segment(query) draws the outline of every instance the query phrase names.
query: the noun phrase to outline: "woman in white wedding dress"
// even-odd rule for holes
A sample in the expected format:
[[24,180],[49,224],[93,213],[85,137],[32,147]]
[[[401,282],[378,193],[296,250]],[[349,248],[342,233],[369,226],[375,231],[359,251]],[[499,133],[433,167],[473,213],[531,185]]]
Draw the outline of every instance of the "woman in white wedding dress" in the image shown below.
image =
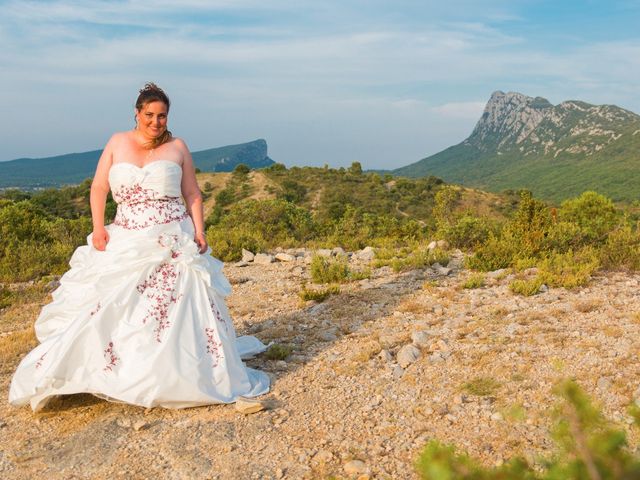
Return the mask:
[[[137,126],[133,131],[117,133],[108,142],[99,161],[91,189],[92,233],[88,238],[88,245],[79,247],[70,260],[71,269],[63,275],[50,303],[43,308],[35,324],[36,336],[41,343],[21,361],[12,379],[8,400],[15,406],[30,404],[34,411],[41,410],[53,396],[86,392],[108,400],[148,407],[182,408],[209,404],[234,402],[240,397],[254,397],[269,391],[269,377],[264,373],[246,367],[240,358],[264,351],[266,347],[253,336],[237,337],[224,299],[232,289],[222,273],[223,263],[211,256],[204,234],[202,201],[190,152],[182,140],[172,137],[166,126],[170,102],[165,93],[154,84],[148,84],[140,91],[135,110]],[[109,188],[119,206],[113,224],[104,226],[105,203]]]

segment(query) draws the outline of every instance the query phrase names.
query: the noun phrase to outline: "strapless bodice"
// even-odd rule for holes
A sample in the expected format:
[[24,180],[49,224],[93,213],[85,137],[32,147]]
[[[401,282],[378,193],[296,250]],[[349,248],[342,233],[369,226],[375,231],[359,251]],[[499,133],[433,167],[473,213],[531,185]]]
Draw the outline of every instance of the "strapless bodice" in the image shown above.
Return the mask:
[[109,182],[114,199],[118,203],[137,203],[141,201],[166,197],[179,197],[181,193],[182,168],[179,164],[165,160],[157,160],[142,167],[126,162],[120,162],[112,165],[109,174]]
[[166,160],[156,160],[142,167],[126,162],[120,162],[113,165],[109,172],[109,183],[114,200],[119,204],[113,224],[128,229],[142,229],[155,225],[184,220],[188,216],[180,197],[181,193],[182,167],[174,162]]

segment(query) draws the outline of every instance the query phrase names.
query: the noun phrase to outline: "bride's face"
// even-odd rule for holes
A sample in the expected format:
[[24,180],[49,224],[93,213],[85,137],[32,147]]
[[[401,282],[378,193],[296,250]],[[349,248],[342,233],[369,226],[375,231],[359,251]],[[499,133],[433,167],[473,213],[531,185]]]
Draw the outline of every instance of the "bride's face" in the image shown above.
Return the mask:
[[136,109],[137,129],[146,137],[150,139],[155,138],[163,134],[167,127],[167,123],[168,113],[166,104],[160,101],[153,101],[155,102],[150,102],[143,106],[141,110]]

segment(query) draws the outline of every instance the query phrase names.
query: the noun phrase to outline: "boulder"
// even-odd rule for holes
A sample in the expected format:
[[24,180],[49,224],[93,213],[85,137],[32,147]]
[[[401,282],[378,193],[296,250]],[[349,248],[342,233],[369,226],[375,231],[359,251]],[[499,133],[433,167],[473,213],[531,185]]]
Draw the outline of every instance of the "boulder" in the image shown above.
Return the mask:
[[242,249],[242,261],[246,262],[250,262],[254,260],[255,255],[252,252],[245,249]]
[[257,264],[269,264],[274,262],[274,258],[273,255],[261,253],[257,253],[259,254],[256,254],[253,261]]

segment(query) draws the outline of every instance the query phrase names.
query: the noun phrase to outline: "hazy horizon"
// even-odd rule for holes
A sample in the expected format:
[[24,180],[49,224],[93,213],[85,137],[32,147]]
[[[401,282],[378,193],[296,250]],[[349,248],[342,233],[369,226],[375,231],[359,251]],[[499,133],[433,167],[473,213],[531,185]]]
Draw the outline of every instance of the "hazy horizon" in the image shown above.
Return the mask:
[[604,3],[591,1],[490,0],[481,4],[467,0],[446,2],[403,0],[389,4],[380,0],[335,2],[275,0],[268,5],[254,0],[188,0],[175,5],[167,0],[106,2],[65,0],[46,2],[10,0],[0,2],[0,37],[4,47],[0,52],[0,99],[5,113],[0,124],[0,160],[44,157],[101,149],[113,132],[133,128],[133,101],[145,81],[156,81],[172,98],[169,128],[195,151],[265,138],[271,158],[287,165],[346,166],[357,160],[367,169],[389,169],[406,165],[464,140],[470,134],[493,90],[545,97],[554,104],[573,98],[595,104],[613,104],[640,113],[640,35],[637,31],[640,3],[621,0]]

